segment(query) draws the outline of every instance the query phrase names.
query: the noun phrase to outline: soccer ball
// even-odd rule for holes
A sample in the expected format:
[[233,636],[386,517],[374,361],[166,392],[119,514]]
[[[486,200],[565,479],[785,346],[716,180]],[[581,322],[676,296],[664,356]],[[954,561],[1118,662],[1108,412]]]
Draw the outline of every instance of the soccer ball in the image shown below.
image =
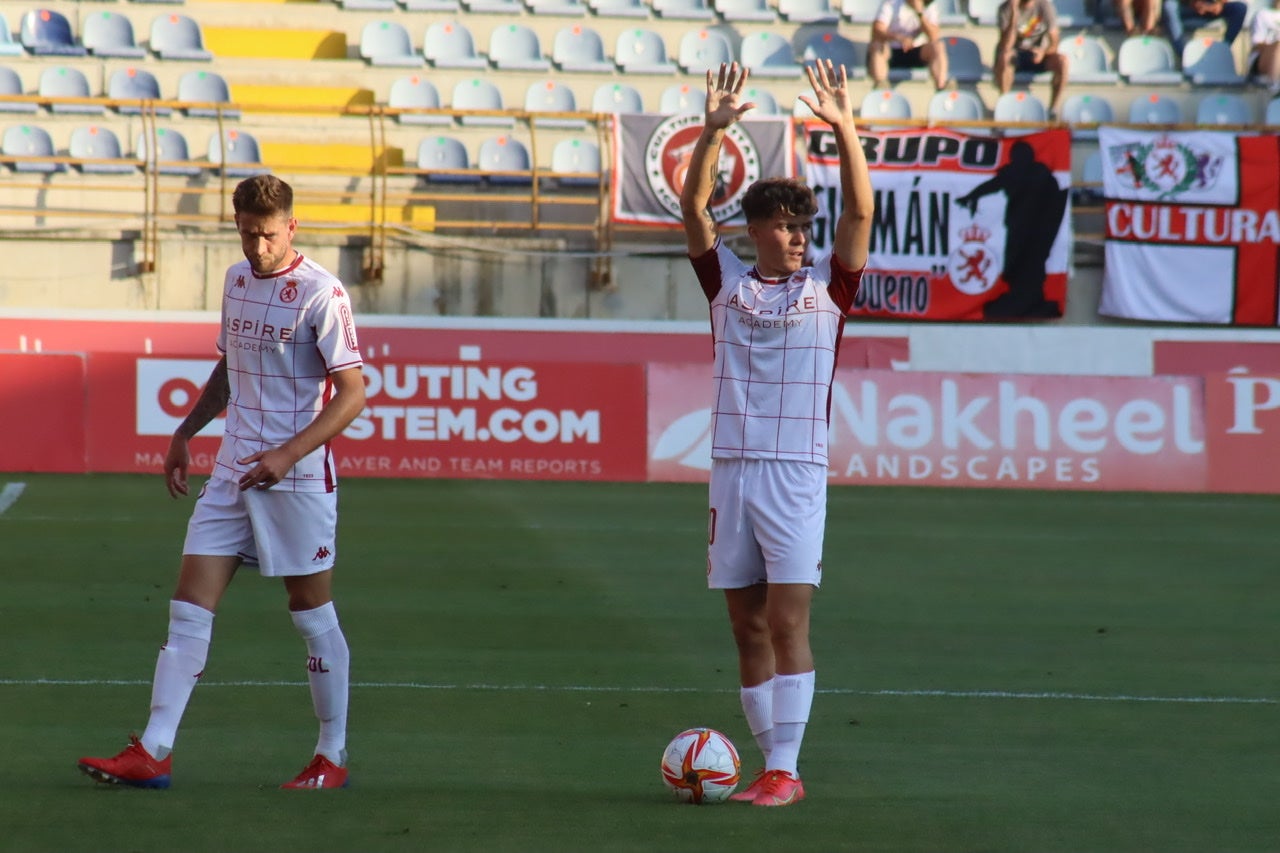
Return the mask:
[[667,746],[662,757],[661,769],[663,782],[675,795],[679,801],[694,804],[709,804],[723,802],[732,794],[740,779],[740,760],[736,749],[725,735],[713,729],[701,727],[680,732]]

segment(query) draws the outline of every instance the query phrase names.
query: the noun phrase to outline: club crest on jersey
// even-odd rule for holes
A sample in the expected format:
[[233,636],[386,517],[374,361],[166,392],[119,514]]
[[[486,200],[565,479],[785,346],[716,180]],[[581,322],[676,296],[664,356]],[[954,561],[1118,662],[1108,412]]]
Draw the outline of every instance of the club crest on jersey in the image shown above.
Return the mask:
[[280,301],[284,303],[291,303],[297,299],[298,293],[296,281],[291,280],[286,282],[284,287],[281,290],[279,296]]
[[[685,181],[693,149],[702,130],[703,114],[699,112],[674,116],[662,122],[656,127],[645,145],[644,168],[648,184],[658,202],[675,217],[680,217],[680,194]],[[761,158],[754,142],[737,123],[727,128],[722,145],[709,209],[716,222],[724,222],[740,214],[742,197],[748,187],[761,176]]]

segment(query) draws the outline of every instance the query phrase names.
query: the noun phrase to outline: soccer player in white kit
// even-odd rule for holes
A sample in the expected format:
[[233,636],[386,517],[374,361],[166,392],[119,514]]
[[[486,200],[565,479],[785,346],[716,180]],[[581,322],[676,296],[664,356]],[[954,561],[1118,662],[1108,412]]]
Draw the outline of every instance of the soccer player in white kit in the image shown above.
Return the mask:
[[227,413],[224,435],[210,479],[201,491],[188,526],[177,585],[171,601],[168,637],[157,658],[148,727],[114,758],[81,758],[78,767],[97,781],[150,788],[170,786],[172,750],[181,716],[206,663],[216,607],[241,564],[257,565],[262,575],[282,578],[293,623],[306,641],[308,678],[321,733],[311,762],[285,788],[317,789],[345,787],[349,652],[332,600],[331,585],[336,553],[336,471],[329,444],[363,409],[365,398],[361,359],[349,296],[339,280],[291,246],[297,227],[289,184],[264,174],[240,182],[233,195],[235,221],[246,260],[231,266],[226,275],[217,348],[223,354],[188,416],[173,435],[164,465],[167,487],[172,497],[188,494],[189,440],[225,409]]
[[759,180],[744,193],[742,207],[756,255],[754,267],[742,262],[722,241],[708,206],[715,186],[723,134],[754,105],[740,99],[749,72],[735,63],[708,74],[704,127],[692,153],[680,200],[689,256],[710,306],[714,349],[713,441],[709,493],[708,586],[723,590],[738,654],[742,704],[749,727],[765,757],[765,769],[732,799],[769,807],[797,803],[805,794],[796,765],[814,694],[815,676],[809,634],[811,599],[821,580],[826,501],[830,390],[845,317],[852,305],[868,255],[874,200],[868,169],[855,126],[846,70],[827,61],[806,68],[813,94],[800,99],[832,129],[839,157],[843,207],[837,219],[832,253],[806,264],[810,231],[817,206],[813,191],[800,181],[777,178]]

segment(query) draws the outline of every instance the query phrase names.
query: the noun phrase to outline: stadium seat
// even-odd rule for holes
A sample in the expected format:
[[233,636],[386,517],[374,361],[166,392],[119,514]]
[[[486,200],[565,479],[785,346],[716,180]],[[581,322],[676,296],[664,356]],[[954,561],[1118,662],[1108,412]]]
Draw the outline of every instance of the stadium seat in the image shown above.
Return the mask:
[[424,177],[427,181],[441,183],[458,183],[473,184],[481,182],[481,176],[472,169],[467,151],[463,143],[454,137],[441,135],[424,138],[419,144],[416,164],[418,169],[425,172]]
[[[531,84],[526,92],[524,108],[527,112],[535,113],[577,112],[578,108],[573,90],[555,80],[548,79]],[[542,128],[561,128],[582,129],[586,128],[586,121],[582,119],[545,117],[536,117],[536,126]]]
[[1188,40],[1184,48],[1181,59],[1183,72],[1188,81],[1195,85],[1208,86],[1232,86],[1243,85],[1247,79],[1237,71],[1234,57],[1231,47],[1225,43],[1213,38],[1203,37]]
[[[393,82],[389,92],[388,107],[395,109],[440,109],[442,105],[437,87],[432,82],[421,75],[415,74],[399,78]],[[450,115],[433,115],[409,113],[397,113],[395,117],[400,124],[423,125],[450,125],[454,122]]]
[[721,64],[732,63],[735,59],[732,46],[727,37],[717,30],[701,29],[686,31],[681,39],[677,56],[677,64],[687,73],[700,75],[710,69],[718,69]]
[[931,121],[944,124],[949,121],[978,121],[986,118],[984,105],[977,95],[967,90],[938,91],[930,98],[926,114]]
[[875,20],[880,4],[880,0],[842,0],[841,7],[841,13],[842,17],[852,23],[859,24],[871,24]]
[[[986,66],[984,65],[981,51],[974,40],[963,36],[945,36],[943,40],[948,59],[948,69],[951,77],[959,83],[979,83],[989,76]],[[922,79],[928,79],[927,69],[916,69],[922,72]]]
[[396,4],[395,0],[337,0],[338,5],[345,10],[370,11],[391,11],[396,8]]
[[227,177],[246,177],[266,173],[270,171],[262,162],[260,146],[254,136],[241,130],[228,128],[223,130],[221,134],[215,132],[210,135],[208,143],[207,154],[210,165],[215,171],[224,170]]
[[1178,124],[1182,122],[1181,108],[1178,102],[1168,97],[1155,93],[1136,98],[1131,102],[1128,118],[1130,124]]
[[841,16],[839,10],[833,7],[830,0],[778,0],[778,14],[786,21],[793,24],[826,23],[837,24]]
[[590,27],[576,24],[558,31],[554,37],[551,58],[554,65],[562,71],[571,71],[611,73],[615,70],[614,64],[606,58],[603,41],[599,33]]
[[1251,125],[1254,121],[1250,104],[1244,97],[1235,93],[1213,93],[1204,95],[1198,102],[1197,109],[1196,124],[1203,126],[1226,125]]
[[773,23],[777,21],[777,15],[772,6],[765,0],[713,0],[713,7],[721,18],[727,22],[754,22]]
[[1280,126],[1280,97],[1273,97],[1267,103],[1264,112],[1264,118],[1263,123],[1267,126]]
[[91,55],[101,57],[139,59],[145,57],[146,51],[137,44],[132,24],[126,16],[110,11],[94,11],[84,18],[81,28],[83,45]]
[[212,53],[205,49],[202,28],[194,19],[180,14],[159,15],[151,23],[149,47],[151,51],[163,60],[181,60],[208,61],[213,58]]
[[1132,85],[1175,85],[1183,82],[1183,76],[1177,68],[1177,63],[1172,46],[1167,39],[1155,36],[1131,36],[1122,42],[1117,54],[1117,71],[1124,80]]
[[8,67],[0,66],[0,112],[17,113],[34,113],[38,111],[39,107],[37,103],[6,100],[6,96],[18,95],[20,96],[25,94],[21,80],[17,72]]
[[[0,152],[6,157],[56,157],[56,152],[48,131],[39,126],[22,124],[7,127],[0,142]],[[62,163],[46,162],[9,162],[10,167],[17,172],[53,173],[66,171],[66,165]]]
[[910,102],[901,94],[895,91],[886,89],[868,91],[861,102],[860,114],[863,119],[878,119],[891,118],[904,119],[912,117]]
[[[110,128],[94,125],[75,127],[70,134],[68,153],[69,157],[87,160],[125,160],[118,137]],[[84,173],[107,174],[130,174],[137,171],[137,166],[126,162],[86,162],[74,164]]]
[[423,63],[423,57],[415,51],[408,33],[404,26],[395,21],[383,20],[368,21],[362,28],[358,55],[372,66],[379,67],[420,67]]
[[7,19],[1,11],[0,13],[0,57],[9,56],[20,56],[24,55],[24,50],[21,44],[13,40],[12,31],[9,26]]
[[801,63],[808,64],[821,60],[829,60],[836,66],[844,65],[849,79],[862,79],[866,77],[867,43],[851,41],[831,29],[814,32],[806,41],[800,55]]
[[25,13],[20,23],[20,42],[32,55],[65,56],[85,56],[88,52],[83,46],[77,43],[68,20],[62,13],[49,9],[34,9]]
[[458,0],[399,0],[405,11],[414,12],[432,12],[455,13],[459,12],[461,7]]
[[160,174],[194,176],[199,175],[202,170],[197,164],[192,163],[187,141],[180,131],[169,128],[156,128],[153,136],[144,132],[137,135],[135,147],[135,156],[149,165],[154,158],[155,170]]
[[956,27],[968,25],[969,20],[960,7],[959,0],[934,0],[933,5],[938,8],[939,24],[944,27]]
[[587,7],[583,0],[525,0],[525,4],[531,14],[538,16],[544,15],[557,16],[580,16],[586,14]]
[[487,67],[487,61],[477,54],[474,39],[470,30],[463,24],[457,21],[435,22],[429,26],[425,34],[423,51],[425,60],[435,68],[481,69]]
[[[182,109],[188,117],[213,117],[219,115],[219,108],[208,105],[232,103],[229,88],[224,78],[216,72],[203,70],[185,72],[179,79],[176,98],[180,101],[204,106],[189,106]],[[236,109],[221,109],[221,115],[225,118],[239,119],[240,111]]]
[[636,114],[645,112],[642,95],[635,87],[624,83],[607,83],[599,86],[594,93],[591,108],[593,112],[611,114]]
[[[479,78],[460,80],[453,89],[451,105],[455,110],[501,110],[505,109],[501,94],[493,83]],[[513,118],[501,116],[461,116],[458,120],[463,126],[486,126],[509,127],[515,123]]]
[[1089,27],[1095,23],[1094,16],[1087,10],[1085,0],[1054,0],[1054,4],[1058,27],[1063,30]]
[[796,61],[790,42],[778,33],[770,31],[763,31],[743,39],[740,50],[740,62],[755,76],[774,78],[792,78],[801,76],[803,69]]
[[1036,96],[1030,92],[1018,90],[1006,92],[998,97],[993,109],[993,120],[1001,122],[1019,122],[1042,123],[1046,122],[1048,118],[1048,112],[1044,103]]
[[629,18],[649,18],[649,9],[642,0],[587,0],[588,5],[594,14],[600,17]]
[[[145,100],[156,101],[163,99],[157,78],[149,71],[135,67],[117,68],[108,80],[107,97],[113,100],[136,102]],[[142,109],[139,103],[124,103],[116,106],[116,111],[123,115],[140,113]],[[151,108],[156,115],[169,115],[172,111],[170,107],[152,104]]]
[[1085,33],[1079,33],[1063,41],[1060,49],[1068,57],[1068,82],[1072,84],[1111,84],[1119,81],[1119,74],[1110,68],[1108,56],[1101,40]]
[[1002,0],[968,0],[967,5],[968,14],[971,20],[980,26],[993,27],[998,27],[998,10]]
[[520,15],[523,11],[521,0],[461,0],[462,5],[467,13],[474,14],[493,14],[513,16]]
[[[80,98],[85,99],[94,97],[87,78],[84,73],[75,68],[60,66],[45,67],[41,73],[38,82],[37,92],[41,97],[54,98]],[[70,113],[101,114],[106,111],[102,104],[51,103],[48,108],[55,113]]]
[[753,87],[745,89],[742,94],[742,101],[756,104],[752,115],[762,116],[769,115],[781,115],[782,111],[774,95],[769,90]]
[[662,18],[692,20],[713,20],[716,14],[707,4],[706,0],[652,0],[652,9]]
[[619,68],[625,73],[658,74],[667,74],[676,71],[676,65],[668,59],[665,43],[660,35],[655,31],[642,28],[628,28],[619,33],[616,44],[614,59]]
[[483,173],[488,183],[496,185],[528,185],[532,183],[532,165],[528,148],[521,142],[507,134],[482,140],[477,154],[476,169]]
[[1082,205],[1096,205],[1101,203],[1104,198],[1102,183],[1104,178],[1102,155],[1100,151],[1092,150],[1084,159],[1081,168],[1080,186],[1074,187],[1072,194],[1073,202]]
[[663,90],[660,95],[658,113],[665,115],[671,115],[703,112],[705,105],[705,91],[703,87],[696,87],[688,83],[671,84]]
[[543,55],[537,34],[529,27],[515,23],[501,25],[493,29],[490,36],[488,59],[496,69],[504,71],[548,71],[552,63]]
[[598,145],[592,141],[581,139],[563,139],[555,145],[552,151],[550,170],[556,185],[568,187],[598,186],[602,178],[602,166],[601,155]]
[[1099,125],[1113,123],[1115,112],[1107,97],[1094,93],[1073,94],[1064,101],[1061,118],[1071,127],[1073,137],[1081,139],[1096,139],[1098,134],[1096,127],[1082,128],[1078,125]]

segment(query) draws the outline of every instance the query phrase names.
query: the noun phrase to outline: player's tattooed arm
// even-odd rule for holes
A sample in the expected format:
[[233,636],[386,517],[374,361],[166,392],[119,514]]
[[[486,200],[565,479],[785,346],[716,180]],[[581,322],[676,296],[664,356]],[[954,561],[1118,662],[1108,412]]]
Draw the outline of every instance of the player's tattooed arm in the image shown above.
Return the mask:
[[192,409],[175,432],[177,436],[188,440],[193,437],[216,417],[225,410],[229,402],[229,386],[225,355],[216,365]]

